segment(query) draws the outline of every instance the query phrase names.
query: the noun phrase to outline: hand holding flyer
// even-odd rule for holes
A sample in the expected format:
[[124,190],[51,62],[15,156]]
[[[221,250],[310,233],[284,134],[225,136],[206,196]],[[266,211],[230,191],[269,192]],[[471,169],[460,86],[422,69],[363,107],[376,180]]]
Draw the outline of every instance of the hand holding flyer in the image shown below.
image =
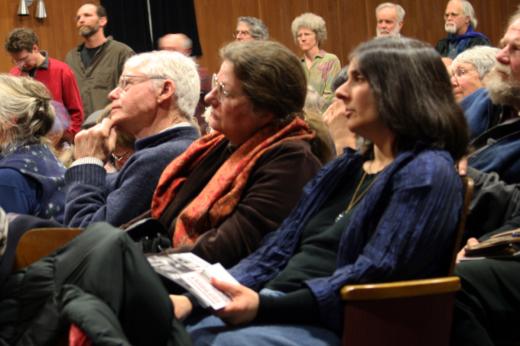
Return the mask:
[[194,295],[203,307],[210,307],[215,310],[223,308],[231,299],[211,284],[211,278],[215,278],[232,283],[239,283],[218,263],[213,265],[205,261],[199,257],[191,253],[162,253],[150,255],[146,257],[156,272],[170,279],[178,284]]

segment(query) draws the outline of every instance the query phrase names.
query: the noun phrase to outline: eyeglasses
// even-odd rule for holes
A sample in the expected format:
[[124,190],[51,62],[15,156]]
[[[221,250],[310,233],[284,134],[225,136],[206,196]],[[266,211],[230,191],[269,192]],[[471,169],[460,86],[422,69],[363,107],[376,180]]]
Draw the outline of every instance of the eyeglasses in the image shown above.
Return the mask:
[[216,87],[217,92],[217,96],[219,100],[221,100],[225,97],[229,97],[230,95],[229,91],[225,90],[225,87],[223,83],[218,81],[217,75],[215,74],[213,74],[212,79],[212,89],[215,89]]
[[459,78],[464,76],[473,71],[477,71],[473,69],[467,69],[463,67],[457,67],[456,69],[452,70],[452,76],[456,77],[454,78]]
[[114,153],[111,153],[111,157],[112,157],[114,163],[118,163],[128,158],[132,153],[130,152],[123,152],[122,154],[118,155]]
[[126,74],[128,75],[122,75],[119,80],[117,87],[126,92],[127,91],[131,88],[131,86],[150,80],[162,80],[166,79],[165,77],[161,76],[154,75],[150,76],[140,75],[132,75]]
[[247,36],[245,37],[250,36],[251,36],[251,33],[249,31],[245,30],[244,31],[242,30],[238,30],[233,33],[233,38],[237,39],[240,35],[240,37]]

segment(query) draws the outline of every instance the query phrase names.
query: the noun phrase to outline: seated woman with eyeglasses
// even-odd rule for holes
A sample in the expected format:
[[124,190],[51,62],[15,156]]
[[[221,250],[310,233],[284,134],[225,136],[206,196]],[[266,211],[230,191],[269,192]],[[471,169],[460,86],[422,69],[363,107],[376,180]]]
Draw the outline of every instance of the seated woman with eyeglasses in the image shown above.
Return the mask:
[[[187,328],[195,345],[293,345],[339,345],[342,322],[342,305],[338,292],[344,284],[376,282],[432,277],[447,274],[456,230],[462,206],[462,185],[454,164],[465,152],[468,140],[467,127],[461,110],[457,107],[451,90],[449,77],[439,56],[433,48],[419,41],[403,38],[381,38],[362,44],[352,54],[346,82],[337,89],[336,94],[350,130],[370,141],[370,145],[359,153],[349,150],[322,170],[306,187],[304,196],[279,229],[268,238],[259,249],[231,269],[231,273],[241,284],[233,284],[213,279],[213,285],[231,297],[231,302],[214,316],[194,315],[187,321]],[[182,319],[192,312],[193,304],[186,296],[171,296],[177,317]]]
[[51,97],[46,87],[41,83],[28,78],[0,75],[0,207],[6,211],[33,215],[48,219],[63,220],[65,194],[63,190],[65,169],[50,149],[50,140],[46,138],[53,125],[55,118],[55,111],[51,103]]
[[304,184],[314,176],[321,164],[312,151],[310,143],[315,136],[303,119],[303,108],[307,91],[305,75],[296,56],[280,44],[264,41],[249,42],[233,42],[222,48],[220,53],[223,60],[220,70],[213,78],[213,88],[205,97],[206,104],[211,107],[209,125],[214,131],[198,140],[165,169],[158,183],[152,203],[151,214],[165,225],[171,235],[174,251],[191,251],[211,262],[219,262],[228,267],[235,264],[255,249],[266,234],[276,229],[300,198]]

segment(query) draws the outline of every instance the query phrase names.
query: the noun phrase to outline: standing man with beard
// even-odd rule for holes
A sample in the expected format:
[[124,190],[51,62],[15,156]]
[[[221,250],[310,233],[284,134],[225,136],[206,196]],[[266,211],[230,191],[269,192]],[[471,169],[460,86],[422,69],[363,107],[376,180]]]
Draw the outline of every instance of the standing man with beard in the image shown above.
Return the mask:
[[76,25],[84,41],[82,44],[67,53],[66,62],[73,70],[77,79],[82,98],[84,111],[86,116],[97,110],[104,108],[109,102],[108,93],[116,87],[125,62],[134,52],[129,46],[105,36],[104,29],[107,23],[107,13],[103,6],[87,2],[78,9],[76,17]]
[[448,36],[438,41],[435,48],[443,57],[447,57],[453,59],[464,50],[477,45],[490,45],[490,41],[486,36],[479,32],[474,31],[478,23],[474,10],[470,2],[465,0],[450,0],[447,4],[444,16],[445,24],[445,30],[448,34]]
[[471,144],[476,150],[468,157],[468,165],[486,173],[493,172],[499,173],[501,179],[510,184],[515,183],[520,183],[520,55],[519,47],[520,37],[520,12],[510,20],[508,29],[500,42],[501,49],[496,56],[496,65],[484,78],[485,89],[479,89],[464,99],[460,104],[469,123],[479,124],[479,128],[487,129],[472,140]]

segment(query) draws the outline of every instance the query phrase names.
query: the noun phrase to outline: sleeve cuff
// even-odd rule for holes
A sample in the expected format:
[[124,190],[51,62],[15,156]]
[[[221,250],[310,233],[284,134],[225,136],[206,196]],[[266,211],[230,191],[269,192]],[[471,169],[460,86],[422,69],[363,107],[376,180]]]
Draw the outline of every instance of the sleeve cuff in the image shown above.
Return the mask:
[[[92,185],[97,186],[105,186],[106,182],[106,176],[107,174],[105,168],[101,165],[91,162],[87,161],[87,162],[84,161],[81,163],[70,166],[65,173],[65,181],[67,185],[77,183]],[[78,160],[74,162],[81,161]]]
[[85,164],[92,164],[104,167],[104,165],[103,161],[97,158],[93,157],[84,157],[73,161],[73,162],[70,167],[72,167]]

